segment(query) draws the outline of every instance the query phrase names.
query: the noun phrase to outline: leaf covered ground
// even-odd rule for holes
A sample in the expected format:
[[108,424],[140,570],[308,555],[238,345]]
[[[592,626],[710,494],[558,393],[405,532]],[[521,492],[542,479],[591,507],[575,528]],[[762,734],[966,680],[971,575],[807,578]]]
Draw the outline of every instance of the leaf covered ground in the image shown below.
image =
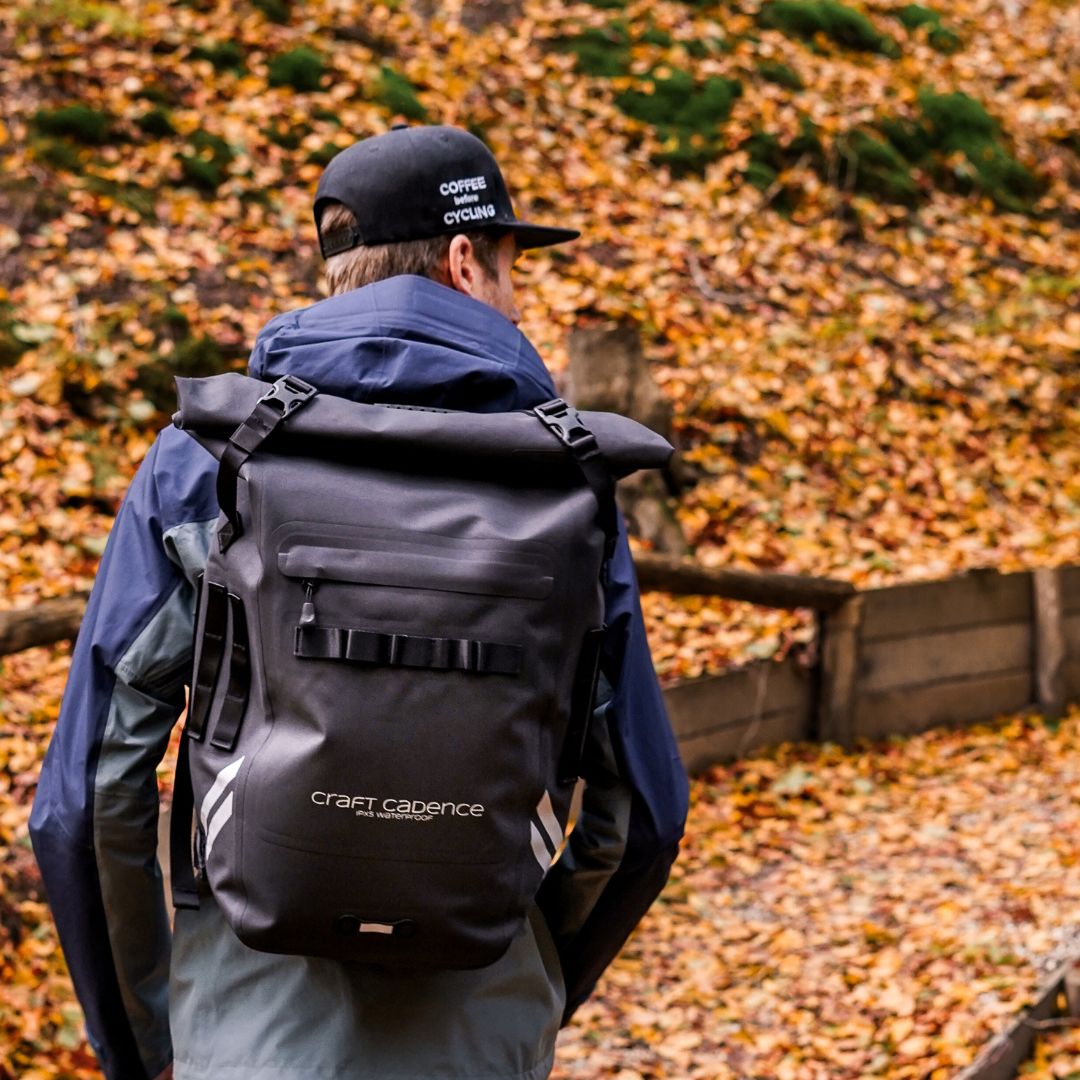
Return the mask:
[[[523,215],[583,229],[581,242],[525,256],[520,270],[523,328],[556,370],[563,366],[568,327],[627,320],[641,333],[653,371],[676,410],[676,437],[693,481],[674,512],[701,562],[835,575],[866,585],[987,565],[1006,569],[1080,558],[1076,358],[1080,343],[1080,7],[1060,0],[963,0],[938,8],[880,0],[861,6],[803,0],[739,3],[503,0],[458,4],[186,0],[118,4],[57,0],[31,5],[0,3],[0,479],[0,570],[13,604],[88,583],[126,480],[173,404],[172,374],[203,374],[241,363],[261,323],[320,294],[309,199],[323,164],[340,148],[401,118],[460,124],[482,134],[498,154]],[[646,608],[663,677],[693,676],[743,658],[748,635],[761,655],[782,653],[806,633],[799,621],[764,619],[753,610],[652,598]]]
[[[1080,923],[1080,710],[1057,725],[1024,716],[961,732],[939,731],[846,754],[829,747],[791,746],[714,770],[696,781],[684,849],[664,894],[560,1041],[556,1080],[775,1078],[779,1080],[853,1080],[862,1076],[948,1078],[973,1059],[980,1046],[1031,1001],[1045,971],[1080,945],[1075,927]],[[26,835],[28,804],[67,668],[67,648],[9,656],[0,667],[5,707],[0,746],[0,1072],[4,1080],[52,1077],[93,1080],[99,1077],[81,1033],[81,1019],[42,898]]]
[[[0,580],[5,607],[88,587],[126,483],[172,408],[171,378],[240,366],[261,323],[320,294],[310,198],[321,168],[338,149],[401,118],[466,125],[485,137],[503,163],[521,215],[583,229],[580,243],[524,257],[519,272],[524,331],[561,371],[570,327],[630,321],[676,414],[676,437],[692,482],[674,510],[697,559],[708,564],[828,574],[869,586],[990,565],[1004,570],[1080,560],[1080,80],[1080,6],[1060,0],[955,0],[947,5],[789,1],[387,2],[0,0]],[[1055,953],[1076,916],[1074,716],[1055,730],[1023,719],[977,733],[931,736],[850,757],[798,748],[718,771],[698,785],[686,854],[668,893],[563,1042],[559,1070],[566,1077],[930,1075],[955,1068],[1030,994],[1041,958]],[[25,839],[25,817],[67,664],[62,649],[5,659],[0,677],[0,1077],[94,1076]],[[806,621],[726,602],[647,595],[644,605],[658,671],[669,680],[787,651],[809,640]]]

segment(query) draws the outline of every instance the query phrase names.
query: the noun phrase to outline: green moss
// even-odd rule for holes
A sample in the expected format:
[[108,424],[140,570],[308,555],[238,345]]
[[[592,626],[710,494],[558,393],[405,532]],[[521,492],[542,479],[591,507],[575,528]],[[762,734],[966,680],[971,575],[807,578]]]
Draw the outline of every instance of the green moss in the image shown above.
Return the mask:
[[823,173],[827,163],[825,151],[818,128],[809,118],[804,116],[800,121],[800,133],[792,139],[787,148],[787,158],[789,163],[793,164],[801,159],[806,158],[813,168]]
[[15,323],[12,306],[5,302],[0,302],[0,368],[8,367],[16,363],[19,359],[32,345],[19,339],[14,332]]
[[312,130],[308,124],[289,125],[287,122],[275,121],[262,131],[269,141],[290,151],[298,149],[304,139]]
[[152,105],[163,107],[167,107],[172,103],[172,99],[168,93],[159,87],[153,86],[146,86],[135,95],[138,99],[147,101]]
[[892,13],[909,31],[914,31],[923,26],[935,27],[941,24],[941,15],[933,9],[916,4],[909,4]]
[[638,40],[645,43],[663,47],[670,47],[673,43],[673,38],[669,33],[657,27],[651,26],[642,33]]
[[38,138],[31,141],[31,152],[35,160],[52,170],[81,173],[84,156],[88,156],[86,151],[81,151],[70,143],[63,140]]
[[244,53],[240,45],[233,41],[206,44],[195,47],[190,54],[193,59],[203,59],[209,61],[216,71],[234,70],[241,73],[245,68]]
[[630,90],[618,95],[614,102],[626,115],[653,126],[661,139],[670,144],[652,158],[656,163],[669,166],[675,174],[702,170],[708,162],[716,159],[723,151],[719,138],[719,126],[729,116],[732,105],[742,92],[741,83],[715,76],[698,83],[689,72],[676,70],[669,76],[652,75],[648,80],[649,90]]
[[785,164],[785,155],[781,146],[779,138],[775,135],[764,131],[754,131],[739,149],[745,150],[749,155],[751,163],[760,166],[766,166],[775,175]]
[[878,31],[867,15],[836,0],[772,0],[759,11],[758,21],[762,27],[782,30],[788,34],[811,41],[819,34],[848,49],[894,56],[899,55],[899,48],[893,38]]
[[573,53],[576,58],[575,68],[579,73],[595,77],[617,77],[628,73],[630,67],[629,38],[624,24],[616,22],[605,28],[588,28],[579,35],[554,39],[551,46],[559,51]]
[[197,378],[221,373],[229,368],[230,364],[220,347],[212,338],[203,336],[198,338],[186,337],[179,341],[168,355],[157,357],[145,363],[139,368],[134,384],[158,410],[172,410],[176,399],[175,376]]
[[[804,117],[801,122],[800,133],[784,145],[775,134],[761,130],[755,131],[739,147],[749,155],[749,162],[743,173],[744,180],[761,190],[766,190],[776,182],[782,171],[800,162],[808,163],[820,171],[824,171],[825,155],[816,127],[809,119]],[[794,190],[784,190],[774,198],[773,205],[785,213],[793,209],[799,193]]]
[[893,147],[909,162],[918,163],[924,161],[932,148],[932,142],[924,126],[910,119],[895,117],[888,117],[881,120],[878,124],[879,129]]
[[681,176],[691,173],[701,173],[709,163],[717,159],[722,152],[722,148],[718,146],[715,140],[701,141],[686,133],[679,133],[673,136],[674,146],[658,152],[651,157],[655,164],[668,167],[673,176]]
[[172,123],[169,112],[162,108],[153,108],[136,118],[135,123],[146,134],[156,138],[166,138],[176,133],[176,129]]
[[327,142],[322,146],[311,152],[306,160],[310,163],[325,167],[341,150],[342,148],[331,142]]
[[960,92],[941,94],[925,90],[918,95],[927,139],[934,150],[945,156],[961,153],[966,160],[968,168],[959,170],[939,164],[937,174],[941,183],[953,183],[961,190],[976,189],[986,193],[999,208],[1017,211],[1026,211],[1043,186],[1030,170],[1010,154],[1002,142],[999,125],[976,99]]
[[947,149],[958,139],[987,141],[995,139],[998,134],[998,126],[979,101],[960,92],[941,94],[925,90],[919,93],[919,103],[929,134],[935,145]]
[[388,65],[382,65],[374,94],[375,100],[387,108],[395,115],[400,115],[415,121],[422,122],[428,120],[428,112],[419,99],[414,86],[407,78]]
[[215,192],[225,178],[227,168],[235,156],[234,152],[227,142],[219,136],[203,131],[198,131],[191,136],[190,141],[193,153],[179,155],[182,173],[185,181],[200,190],[211,194]]
[[920,190],[905,159],[889,144],[860,129],[856,129],[838,137],[836,150],[840,156],[839,183],[841,187],[850,186],[861,192],[895,203],[913,205],[920,199]]
[[743,174],[745,180],[757,189],[764,191],[771,187],[776,181],[778,174],[776,170],[764,163],[751,160]]
[[191,155],[180,155],[180,161],[183,180],[188,184],[208,194],[214,194],[224,179],[224,174],[221,168],[214,163]]
[[253,6],[263,14],[269,21],[281,24],[288,23],[290,15],[290,6],[287,0],[252,0]]
[[80,105],[71,105],[52,110],[40,110],[35,113],[33,120],[34,127],[43,134],[58,137],[63,137],[85,145],[103,145],[108,141],[112,133],[112,118],[105,112]]
[[154,193],[136,183],[121,183],[98,176],[88,176],[85,181],[86,189],[96,194],[107,196],[116,203],[136,212],[144,220],[153,220],[156,216],[156,199]]
[[777,61],[767,60],[758,61],[757,67],[759,72],[764,79],[791,90],[797,91],[804,89],[804,83],[796,71],[786,64]]
[[928,41],[937,50],[943,52],[954,52],[962,45],[961,39],[955,32],[943,24],[941,15],[936,10],[916,4],[908,4],[892,13],[912,34],[922,28],[926,28]]
[[660,129],[671,128],[691,134],[713,135],[718,124],[727,118],[734,102],[741,94],[740,82],[712,76],[699,85],[688,72],[675,70],[669,77],[655,77],[650,78],[651,92],[631,90],[616,96],[615,103],[625,114]]
[[187,338],[190,333],[190,322],[186,314],[176,306],[169,304],[162,314],[162,324],[168,332],[178,338]]
[[323,59],[320,54],[306,47],[302,46],[272,58],[268,66],[268,81],[270,86],[289,86],[300,92],[311,92],[319,89],[324,71]]
[[627,5],[627,0],[586,0],[586,3],[595,8],[603,10],[623,10]]

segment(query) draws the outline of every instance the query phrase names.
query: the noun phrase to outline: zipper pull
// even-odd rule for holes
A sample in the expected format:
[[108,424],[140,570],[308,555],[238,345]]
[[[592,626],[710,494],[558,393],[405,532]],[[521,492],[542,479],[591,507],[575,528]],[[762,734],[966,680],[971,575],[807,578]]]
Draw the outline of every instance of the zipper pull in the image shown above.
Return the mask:
[[315,624],[316,620],[316,611],[313,601],[313,597],[316,586],[314,582],[307,580],[303,582],[305,590],[305,600],[302,606],[299,625],[304,626],[310,626]]

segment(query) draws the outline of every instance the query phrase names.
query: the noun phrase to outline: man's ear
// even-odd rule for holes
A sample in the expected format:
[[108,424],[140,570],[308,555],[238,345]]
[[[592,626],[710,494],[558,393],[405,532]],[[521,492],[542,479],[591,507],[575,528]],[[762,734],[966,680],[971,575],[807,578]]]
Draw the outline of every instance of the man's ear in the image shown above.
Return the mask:
[[452,288],[471,297],[475,297],[478,284],[478,277],[480,270],[475,257],[473,245],[469,237],[458,233],[452,238],[448,252],[448,274]]

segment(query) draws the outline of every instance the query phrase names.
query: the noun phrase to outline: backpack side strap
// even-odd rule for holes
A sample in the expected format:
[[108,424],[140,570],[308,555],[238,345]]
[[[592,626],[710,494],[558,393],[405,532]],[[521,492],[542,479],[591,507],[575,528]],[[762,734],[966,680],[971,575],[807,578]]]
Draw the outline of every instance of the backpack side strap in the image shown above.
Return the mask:
[[171,810],[169,847],[172,900],[174,908],[198,909],[200,905],[199,887],[195,876],[192,837],[192,825],[194,810],[194,797],[190,773],[189,750],[189,737],[186,730],[181,736],[177,761]]

